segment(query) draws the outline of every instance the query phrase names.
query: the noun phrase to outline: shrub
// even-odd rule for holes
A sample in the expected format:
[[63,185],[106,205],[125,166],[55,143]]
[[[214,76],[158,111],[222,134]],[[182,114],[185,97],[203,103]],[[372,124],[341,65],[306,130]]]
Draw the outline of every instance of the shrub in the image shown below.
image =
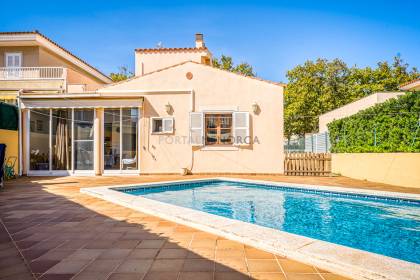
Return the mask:
[[335,153],[355,153],[378,152],[420,152],[420,93],[412,92],[403,95],[359,112],[352,116],[331,122],[328,126],[331,144],[331,151]]

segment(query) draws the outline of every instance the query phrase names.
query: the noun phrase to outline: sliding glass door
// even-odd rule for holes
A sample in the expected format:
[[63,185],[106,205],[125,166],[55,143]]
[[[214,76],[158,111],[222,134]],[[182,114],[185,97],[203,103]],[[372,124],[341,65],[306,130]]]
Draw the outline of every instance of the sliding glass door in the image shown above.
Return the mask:
[[137,154],[138,146],[137,147],[138,139],[138,108],[122,108],[120,109],[104,109],[104,170],[110,172],[120,172],[132,170],[138,170],[138,158]]
[[72,131],[72,109],[52,109],[52,136],[51,140],[52,144],[52,170],[72,170],[71,160],[72,156],[71,157],[72,137],[71,139]]
[[30,121],[29,142],[29,172],[33,174],[41,174],[62,175],[81,170],[84,171],[93,171],[94,152],[93,151],[94,144],[93,133],[94,109],[78,109],[65,108],[61,109],[31,109],[29,117]]
[[74,170],[93,170],[94,158],[94,110],[88,109],[74,109]]
[[30,154],[29,156],[30,164],[29,166],[30,170],[43,171],[50,171],[50,109],[35,109],[30,111],[30,136],[29,150]]

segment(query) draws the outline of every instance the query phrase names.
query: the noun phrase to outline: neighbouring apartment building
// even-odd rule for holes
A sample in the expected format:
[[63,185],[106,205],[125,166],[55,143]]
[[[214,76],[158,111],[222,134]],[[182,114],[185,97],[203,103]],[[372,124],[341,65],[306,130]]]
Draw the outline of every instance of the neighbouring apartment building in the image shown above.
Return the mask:
[[111,83],[108,77],[37,32],[0,33],[0,51],[8,53],[4,66],[2,96],[17,96],[21,112],[20,157],[22,174],[31,175],[62,175],[153,174],[170,174],[188,171],[195,174],[206,173],[276,174],[283,173],[283,84],[248,77],[215,68],[211,64],[212,54],[206,46],[201,34],[196,34],[195,47],[135,49],[135,76],[123,82]]

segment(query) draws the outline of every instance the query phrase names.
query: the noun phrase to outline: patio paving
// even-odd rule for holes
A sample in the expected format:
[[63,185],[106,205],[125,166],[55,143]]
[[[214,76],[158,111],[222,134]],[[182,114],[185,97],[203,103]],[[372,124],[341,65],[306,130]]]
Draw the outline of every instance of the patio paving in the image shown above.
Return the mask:
[[[0,244],[1,248],[0,267],[0,279],[90,279],[278,279],[317,279],[322,280],[347,279],[338,275],[233,241],[126,208],[80,193],[80,187],[137,183],[166,180],[201,178],[206,176],[154,176],[106,177],[97,177],[21,178],[7,183],[5,189],[0,192]],[[411,191],[405,188],[377,184],[340,177],[321,178],[309,177],[256,176],[250,178],[315,184],[347,186],[388,190]]]

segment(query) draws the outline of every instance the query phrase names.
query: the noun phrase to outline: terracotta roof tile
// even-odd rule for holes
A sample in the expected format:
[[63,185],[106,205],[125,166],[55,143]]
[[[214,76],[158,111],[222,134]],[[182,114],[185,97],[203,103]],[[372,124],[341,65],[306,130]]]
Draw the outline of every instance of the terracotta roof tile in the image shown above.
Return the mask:
[[403,87],[408,85],[412,83],[414,83],[420,81],[420,76],[419,78],[409,81],[400,85],[400,87]]
[[40,36],[48,41],[68,54],[72,56],[78,60],[85,64],[110,80],[111,80],[108,76],[82,59],[72,53],[47,37],[41,33],[37,30],[33,30],[35,31],[27,31],[7,32],[0,32],[0,35],[16,35],[31,34],[35,34]]
[[206,47],[194,48],[196,47],[186,47],[184,48],[138,48],[134,50],[137,52],[149,53],[166,52],[185,52],[204,51],[208,51],[208,48]]

